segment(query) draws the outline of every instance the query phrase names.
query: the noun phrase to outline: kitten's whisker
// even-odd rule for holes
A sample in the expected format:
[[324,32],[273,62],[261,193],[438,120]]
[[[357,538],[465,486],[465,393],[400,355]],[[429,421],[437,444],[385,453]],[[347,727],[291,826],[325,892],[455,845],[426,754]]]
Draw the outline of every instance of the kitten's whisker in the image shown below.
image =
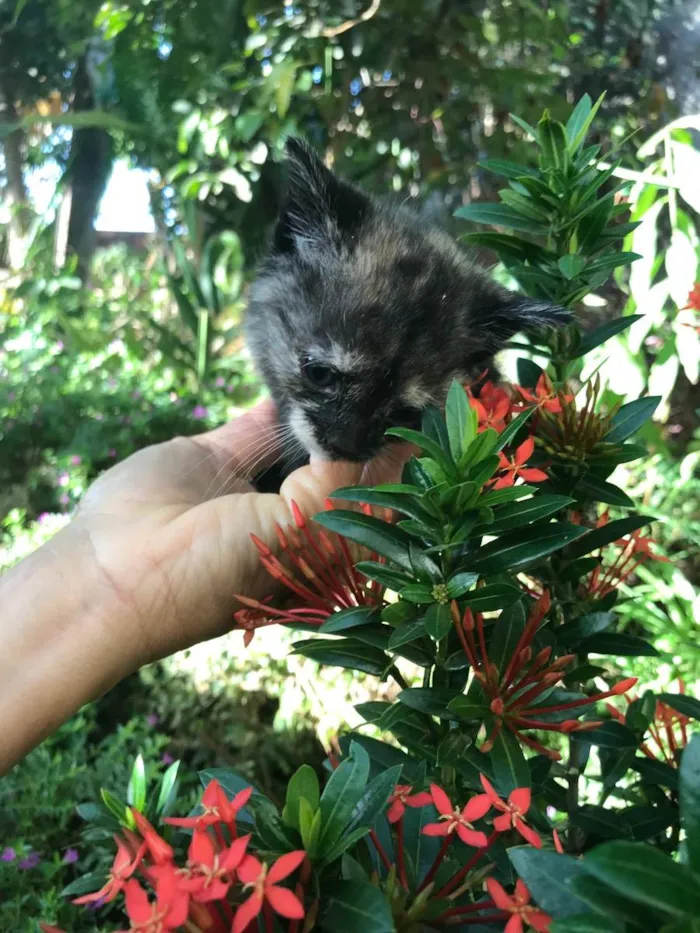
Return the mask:
[[[283,448],[288,432],[286,427],[260,447],[256,445],[257,449],[247,460],[239,464],[229,475],[225,477],[212,497],[217,498],[225,493],[226,488],[232,481],[239,480],[250,482],[257,466],[264,461],[279,447]],[[229,460],[222,469],[229,465],[241,455],[237,455]],[[283,449],[272,463],[277,463],[283,455]],[[218,477],[222,470],[217,473]]]
[[[204,499],[210,498],[210,493],[220,476],[235,462],[240,460],[241,456],[255,448],[253,459],[257,458],[261,450],[270,451],[281,442],[287,429],[285,425],[275,425],[266,436],[259,437],[231,455],[224,461],[211,480],[205,492]],[[232,471],[231,476],[246,477],[245,461],[242,461],[237,469]],[[217,498],[231,478],[229,475],[211,498]]]

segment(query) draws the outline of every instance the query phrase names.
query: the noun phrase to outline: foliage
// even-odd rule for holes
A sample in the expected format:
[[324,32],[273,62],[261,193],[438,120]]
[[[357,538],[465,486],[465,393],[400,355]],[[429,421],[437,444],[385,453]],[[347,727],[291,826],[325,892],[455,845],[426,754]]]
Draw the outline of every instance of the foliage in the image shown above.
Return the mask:
[[[652,396],[607,405],[599,376],[586,373],[586,356],[634,323],[630,315],[584,332],[574,321],[561,333],[535,334],[519,367],[519,384],[501,389],[482,379],[469,388],[453,383],[443,411],[427,409],[420,432],[396,428],[388,433],[417,445],[399,484],[338,489],[333,504],[310,524],[295,510],[295,526],[278,532],[285,562],[255,538],[263,567],[295,597],[288,605],[244,598],[236,619],[248,645],[258,628],[282,622],[309,635],[294,644],[297,655],[395,682],[396,696],[364,703],[357,711],[380,737],[358,730],[342,735],[328,757],[331,773],[322,789],[312,768],[304,766],[290,779],[282,808],[229,769],[202,771],[203,804],[187,817],[165,819],[166,826],[194,831],[188,843],[171,828],[154,829],[138,812],[140,763],[131,776],[131,809],[111,803],[110,827],[120,832],[115,873],[104,889],[94,877],[80,902],[124,893],[132,930],[147,920],[145,882],[156,892],[157,929],[230,930],[426,931],[450,928],[569,931],[691,931],[700,916],[700,746],[691,731],[700,714],[700,702],[683,688],[632,692],[638,678],[618,678],[618,657],[658,658],[642,619],[621,610],[623,589],[661,558],[641,531],[651,520],[612,479],[618,468],[647,456],[638,438],[660,401]],[[458,211],[467,220],[492,223],[516,233],[476,234],[480,243],[500,251],[507,270],[529,294],[573,305],[636,257],[619,251],[619,240],[639,229],[622,218],[628,207],[604,186],[613,174],[596,166],[601,151],[584,143],[597,109],[585,95],[564,125],[546,113],[535,128],[520,122],[539,148],[539,169],[492,162],[510,183],[499,204]],[[352,559],[348,541],[363,550],[361,561]],[[682,830],[684,861],[676,860]]]

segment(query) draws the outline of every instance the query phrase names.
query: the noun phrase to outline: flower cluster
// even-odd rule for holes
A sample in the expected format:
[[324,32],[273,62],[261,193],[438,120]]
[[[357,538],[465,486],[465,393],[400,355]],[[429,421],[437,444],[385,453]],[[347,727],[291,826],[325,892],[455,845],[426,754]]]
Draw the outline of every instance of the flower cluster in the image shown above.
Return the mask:
[[542,622],[550,611],[551,597],[546,590],[532,606],[525,626],[512,653],[501,671],[490,659],[485,637],[483,615],[467,608],[461,618],[456,601],[452,603],[452,618],[460,643],[487,700],[492,726],[481,751],[490,751],[495,740],[505,727],[525,745],[555,760],[561,757],[558,752],[548,749],[522,730],[540,730],[566,734],[597,728],[601,721],[580,721],[575,718],[560,720],[557,714],[569,711],[580,714],[588,707],[608,697],[622,695],[637,683],[637,678],[627,678],[605,692],[560,703],[544,704],[539,701],[564,678],[566,668],[576,657],[568,654],[551,661],[552,648],[546,646],[533,656],[532,643]]
[[[237,824],[239,814],[249,801],[253,789],[249,788],[229,799],[219,783],[213,779],[205,789],[197,816],[165,819],[166,823],[193,831],[184,865],[178,864],[174,849],[139,811],[131,810],[138,833],[125,829],[121,836],[115,836],[117,852],[104,884],[98,891],[75,898],[74,903],[79,905],[106,904],[123,894],[126,913],[130,921],[129,933],[161,933],[185,927],[191,933],[241,933],[258,927],[252,925],[261,913],[270,930],[273,913],[296,924],[304,918],[303,879],[308,876],[306,853],[302,850],[285,853],[269,866],[250,851],[251,835],[239,835]],[[295,891],[280,883],[300,869],[301,877]]]
[[[662,762],[674,768],[678,768],[680,752],[688,745],[690,719],[662,701],[657,701],[653,720],[648,726],[649,739],[640,743],[640,749],[647,758]],[[624,724],[627,720],[624,714],[611,704],[605,704],[614,719]],[[679,692],[681,696],[685,694],[685,683],[679,679]],[[628,707],[634,700],[633,696],[624,696]]]

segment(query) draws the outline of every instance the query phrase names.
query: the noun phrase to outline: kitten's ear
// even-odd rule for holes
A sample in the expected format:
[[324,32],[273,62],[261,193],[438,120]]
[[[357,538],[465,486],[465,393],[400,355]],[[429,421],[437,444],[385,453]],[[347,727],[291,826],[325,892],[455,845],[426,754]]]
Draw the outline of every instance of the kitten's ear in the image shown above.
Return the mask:
[[499,289],[498,295],[494,295],[492,302],[482,309],[483,315],[480,323],[485,324],[491,331],[492,339],[499,344],[510,338],[520,331],[544,327],[560,327],[570,322],[572,315],[567,309],[546,300],[537,299]]
[[287,196],[282,208],[275,233],[275,247],[282,252],[294,252],[305,246],[320,244],[325,246],[339,242],[359,227],[370,209],[370,200],[359,190],[337,178],[325,165],[309,144],[299,138],[291,137],[286,142],[289,173]]

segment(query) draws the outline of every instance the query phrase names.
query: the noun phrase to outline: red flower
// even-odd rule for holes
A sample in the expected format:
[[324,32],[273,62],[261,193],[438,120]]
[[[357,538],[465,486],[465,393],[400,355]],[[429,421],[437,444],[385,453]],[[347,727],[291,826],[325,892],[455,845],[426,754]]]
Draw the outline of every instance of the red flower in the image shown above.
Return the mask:
[[505,832],[512,828],[518,831],[525,840],[536,848],[542,848],[542,842],[538,834],[527,825],[525,819],[531,804],[531,791],[527,788],[516,788],[510,794],[507,801],[502,800],[484,774],[480,774],[480,779],[491,805],[503,814],[493,820],[493,827],[500,832]]
[[516,478],[520,477],[528,482],[539,482],[549,479],[546,473],[536,468],[525,468],[525,464],[532,455],[535,442],[533,437],[530,437],[517,448],[513,457],[509,458],[502,452],[499,453],[500,461],[500,469],[505,472],[495,483],[493,488],[498,489],[513,486]]
[[245,857],[250,835],[243,836],[235,840],[230,847],[218,853],[207,830],[195,829],[188,851],[188,861],[187,876],[180,881],[180,889],[191,894],[194,901],[202,903],[224,899],[235,876],[235,872]]
[[[665,703],[657,700],[654,721],[650,723],[648,730],[652,741],[642,741],[639,748],[649,759],[661,761],[677,769],[679,761],[679,752],[687,745],[689,736],[687,730],[690,720],[686,715],[681,714]],[[609,711],[614,718],[624,724],[626,720],[624,714],[610,704],[606,704]],[[685,683],[679,679],[678,683],[680,695],[685,694]],[[634,697],[624,697],[628,704],[634,701]]]
[[130,933],[164,933],[182,926],[187,919],[189,903],[189,895],[178,887],[178,877],[174,868],[170,866],[170,870],[161,873],[156,884],[156,898],[154,902],[150,902],[147,894],[136,879],[130,879],[125,886],[125,898],[126,910],[131,922]]
[[224,823],[233,829],[237,815],[247,804],[252,794],[252,787],[246,788],[238,793],[230,801],[218,780],[214,779],[208,783],[201,800],[203,813],[193,817],[175,818],[166,818],[164,822],[178,827],[202,829],[217,824]]
[[553,830],[552,832],[554,847],[557,853],[564,854],[564,849],[559,836],[557,830]]
[[246,856],[238,869],[239,880],[247,887],[253,887],[253,893],[237,910],[230,933],[242,933],[261,911],[265,901],[278,914],[289,919],[298,920],[304,918],[304,908],[298,897],[290,890],[277,884],[297,869],[306,857],[305,851],[294,851],[279,858],[270,868],[251,855]]
[[105,885],[96,892],[78,897],[73,900],[74,904],[86,904],[98,901],[108,903],[115,899],[142,861],[147,845],[144,841],[134,857],[124,842],[116,835],[117,851]]
[[[260,601],[236,594],[237,599],[245,608],[233,613],[237,628],[244,631],[244,644],[249,645],[257,628],[274,624],[303,623],[320,627],[337,610],[359,606],[378,606],[383,604],[384,587],[375,582],[367,582],[356,569],[346,541],[340,536],[319,529],[313,535],[295,502],[291,503],[296,527],[276,528],[279,544],[289,566],[285,566],[267,545],[253,534],[251,538],[259,553],[262,565],[273,579],[291,591],[302,602],[299,608],[277,609],[266,600]],[[372,552],[367,559],[379,561],[380,557]],[[325,507],[332,510],[333,504],[328,500]],[[362,509],[368,514],[372,513],[368,506]]]
[[573,400],[573,395],[567,395],[560,397],[553,385],[549,377],[546,373],[542,373],[538,380],[534,393],[529,389],[519,386],[516,387],[525,400],[534,404],[537,409],[547,411],[553,414],[558,414],[562,412],[562,400],[566,405]]
[[131,811],[139,831],[147,846],[148,850],[156,865],[160,865],[172,861],[174,854],[172,847],[159,835],[144,815],[132,808]]
[[412,785],[396,785],[393,793],[389,799],[389,808],[387,812],[387,819],[390,824],[398,822],[404,815],[406,806],[414,808],[425,806],[433,801],[430,792],[421,792],[409,797],[412,790]]
[[430,791],[433,803],[441,815],[440,822],[426,825],[421,832],[429,836],[446,836],[456,833],[463,843],[476,848],[486,847],[488,841],[485,833],[475,830],[471,822],[483,817],[490,810],[490,801],[485,794],[474,796],[461,811],[454,808],[446,793],[439,786],[433,784]]
[[[602,562],[590,574],[582,586],[582,595],[603,598],[631,577],[639,566],[649,560],[655,560],[669,563],[669,559],[652,551],[651,546],[652,542],[651,538],[642,536],[640,529],[628,536],[620,539],[613,544],[620,550],[603,564],[603,549],[599,549],[596,556]],[[609,517],[606,511],[596,523],[596,528],[607,524]]]
[[579,722],[575,719],[553,722],[539,717],[570,710],[582,712],[584,708],[611,696],[623,694],[635,685],[637,678],[629,678],[621,681],[608,691],[592,696],[552,705],[538,705],[539,697],[564,678],[564,669],[576,656],[565,655],[550,663],[551,647],[545,647],[532,657],[532,642],[551,605],[550,594],[546,591],[532,606],[526,624],[507,663],[501,671],[489,658],[484,633],[483,615],[466,610],[461,620],[456,602],[452,602],[452,619],[463,650],[488,701],[494,724],[491,732],[481,748],[488,752],[505,725],[522,743],[555,760],[561,757],[559,753],[546,748],[534,739],[524,734],[523,730],[555,731],[565,734],[597,728],[601,722],[588,721]]
[[503,933],[524,933],[524,922],[540,933],[547,933],[551,919],[547,914],[530,904],[531,895],[523,881],[519,879],[516,884],[514,894],[509,896],[500,883],[492,878],[488,878],[486,882],[489,893],[498,908],[511,915]]
[[695,310],[700,311],[700,282],[696,282],[687,299],[688,303],[682,310]]
[[499,433],[505,429],[506,419],[510,414],[512,406],[511,398],[506,391],[495,386],[489,381],[482,386],[478,398],[475,398],[469,389],[467,390],[471,404],[477,414],[479,425],[479,433],[491,427]]

